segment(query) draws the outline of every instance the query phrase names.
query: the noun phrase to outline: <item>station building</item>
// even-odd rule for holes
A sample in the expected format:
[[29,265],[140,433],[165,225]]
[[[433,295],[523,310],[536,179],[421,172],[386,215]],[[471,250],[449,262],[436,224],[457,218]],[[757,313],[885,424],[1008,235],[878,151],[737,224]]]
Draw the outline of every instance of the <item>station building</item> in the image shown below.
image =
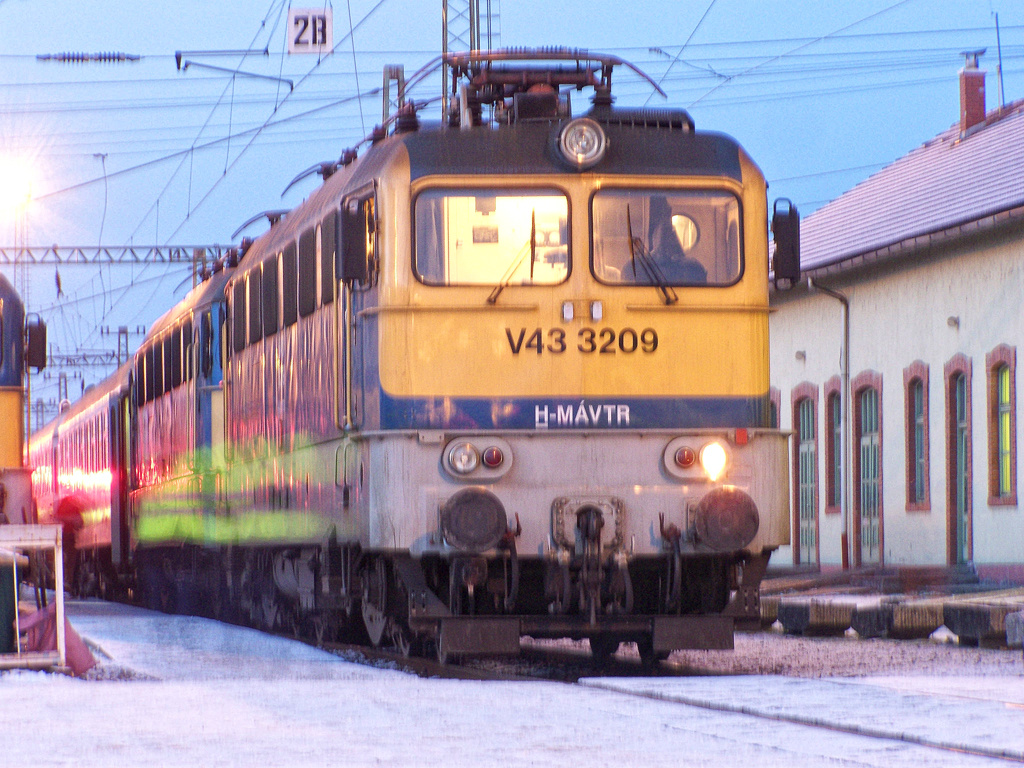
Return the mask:
[[807,217],[802,224],[802,281],[791,290],[772,294],[771,335],[772,412],[781,427],[791,430],[792,543],[774,555],[773,564],[819,565],[823,571],[844,566],[973,566],[980,576],[1024,582],[1024,516],[1019,485],[1022,477],[1018,353],[1024,344],[1024,99],[986,113],[983,72],[971,56],[960,74],[961,121]]

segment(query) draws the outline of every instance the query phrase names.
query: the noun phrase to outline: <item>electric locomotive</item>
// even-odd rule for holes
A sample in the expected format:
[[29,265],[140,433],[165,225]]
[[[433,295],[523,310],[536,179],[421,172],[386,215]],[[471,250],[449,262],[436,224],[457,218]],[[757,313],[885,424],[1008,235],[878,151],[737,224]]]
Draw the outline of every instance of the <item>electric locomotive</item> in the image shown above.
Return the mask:
[[28,366],[42,371],[46,363],[46,326],[36,317],[26,317],[25,306],[18,293],[4,276],[0,274],[0,419],[6,426],[0,442],[0,523],[31,524],[37,521],[32,495],[31,472],[25,460],[26,412],[26,377]]
[[[515,653],[522,635],[587,638],[598,655],[634,640],[649,659],[679,648],[730,648],[736,620],[758,620],[757,588],[773,548],[788,541],[787,435],[768,426],[768,219],[764,176],[728,136],[698,132],[683,110],[618,109],[612,105],[611,74],[619,60],[574,51],[473,53],[446,59],[458,77],[445,125],[425,125],[409,101],[362,155],[328,170],[323,186],[252,245],[227,285],[225,403],[230,463],[226,514],[238,531],[267,543],[238,582],[260,585],[263,621],[350,616],[357,607],[371,641],[450,654]],[[593,107],[573,119],[568,90],[593,89]],[[784,218],[775,239],[794,240],[793,217]]]
[[[610,90],[617,57],[550,49],[447,55],[454,82],[441,125],[420,122],[421,107],[401,94],[398,113],[370,136],[370,147],[321,167],[325,182],[292,212],[271,214],[269,231],[243,246],[238,264],[167,314],[151,331],[130,368],[119,421],[129,502],[117,535],[147,603],[329,638],[356,631],[376,643],[440,656],[518,652],[521,636],[587,638],[598,656],[632,640],[648,661],[682,648],[730,648],[736,622],[759,621],[758,587],[772,551],[789,540],[787,434],[769,426],[767,200],[764,176],[738,144],[727,136],[699,131],[683,110],[616,108]],[[775,218],[776,280],[796,278],[799,226],[792,210]],[[574,118],[570,97],[590,90],[592,108]]]

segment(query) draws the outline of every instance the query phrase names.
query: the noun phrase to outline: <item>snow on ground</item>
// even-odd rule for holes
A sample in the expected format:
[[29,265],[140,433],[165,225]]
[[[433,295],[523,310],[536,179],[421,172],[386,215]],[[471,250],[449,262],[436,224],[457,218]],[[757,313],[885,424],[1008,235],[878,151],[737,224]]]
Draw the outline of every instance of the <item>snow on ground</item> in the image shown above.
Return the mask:
[[[103,650],[98,669],[84,681],[35,671],[0,674],[0,765],[138,766],[445,766],[548,766],[809,765],[948,766],[998,764],[994,759],[930,748],[935,742],[1024,758],[1024,678],[1019,651],[962,671],[966,674],[983,668],[983,678],[896,673],[883,678],[803,679],[786,676],[724,676],[706,673],[676,678],[606,678],[575,686],[557,683],[426,680],[397,671],[356,665],[305,645],[214,622],[97,603],[71,603],[68,610],[75,630]],[[737,639],[740,661],[753,638],[758,652],[791,654],[817,642],[753,634]],[[890,736],[905,734],[909,742],[811,728],[799,722],[839,723]],[[702,657],[723,665],[728,655],[692,652],[682,663],[696,671]],[[840,640],[833,653],[872,645]],[[874,657],[890,646],[873,645]],[[763,712],[775,721],[743,713]]]

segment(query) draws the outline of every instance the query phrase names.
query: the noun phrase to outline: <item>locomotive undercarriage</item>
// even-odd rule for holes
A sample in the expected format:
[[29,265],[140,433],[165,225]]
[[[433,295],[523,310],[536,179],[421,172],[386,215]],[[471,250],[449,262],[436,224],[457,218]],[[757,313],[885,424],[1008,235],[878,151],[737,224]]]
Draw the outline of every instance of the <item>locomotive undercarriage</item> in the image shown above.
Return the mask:
[[[611,558],[601,566],[570,558],[530,558],[517,561],[521,588],[512,595],[512,560],[508,552],[492,556],[424,557],[417,560],[406,554],[378,553],[365,556],[361,572],[363,616],[373,644],[393,646],[404,652],[434,652],[441,658],[462,655],[518,654],[520,634],[540,638],[589,638],[596,656],[613,654],[621,642],[636,642],[643,657],[657,658],[682,648],[731,648],[733,628],[744,620],[758,622],[757,589],[769,556],[741,554],[690,556],[678,561],[667,555],[636,556],[626,565],[621,558]],[[674,577],[683,588],[674,595],[671,589]]]
[[357,546],[331,542],[322,547],[205,548],[189,544],[146,548],[138,551],[139,597],[147,607],[166,612],[205,616],[321,642],[330,641],[365,642],[417,655],[433,655],[443,660],[461,656],[518,654],[521,634],[539,638],[588,638],[595,657],[613,655],[621,642],[635,642],[645,662],[666,657],[672,650],[690,648],[732,648],[734,627],[759,621],[758,587],[768,561],[769,553],[682,553],[676,548],[654,555],[574,553],[562,548],[543,557],[518,557],[512,540],[509,546],[485,553],[429,554],[416,558],[406,552],[385,551],[363,552]]

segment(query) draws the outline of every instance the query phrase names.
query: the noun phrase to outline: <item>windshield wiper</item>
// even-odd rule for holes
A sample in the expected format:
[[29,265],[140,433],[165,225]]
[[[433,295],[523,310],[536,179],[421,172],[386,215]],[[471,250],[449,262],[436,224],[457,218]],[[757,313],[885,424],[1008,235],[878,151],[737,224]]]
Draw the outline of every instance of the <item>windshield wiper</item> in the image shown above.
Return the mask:
[[526,249],[528,244],[530,257],[530,282],[533,283],[536,258],[536,231],[535,210],[531,214],[531,229],[529,243],[523,245],[519,252],[514,256],[510,265],[487,299],[487,304],[494,304],[504,289],[510,282],[513,276],[522,264],[527,254]]
[[658,288],[666,305],[670,305],[678,302],[678,296],[672,287],[667,284],[667,280],[658,265],[651,257],[640,238],[634,238],[629,205],[627,203],[627,225],[630,249],[630,256],[634,279],[640,278],[637,269],[638,261],[647,274],[652,284]]

